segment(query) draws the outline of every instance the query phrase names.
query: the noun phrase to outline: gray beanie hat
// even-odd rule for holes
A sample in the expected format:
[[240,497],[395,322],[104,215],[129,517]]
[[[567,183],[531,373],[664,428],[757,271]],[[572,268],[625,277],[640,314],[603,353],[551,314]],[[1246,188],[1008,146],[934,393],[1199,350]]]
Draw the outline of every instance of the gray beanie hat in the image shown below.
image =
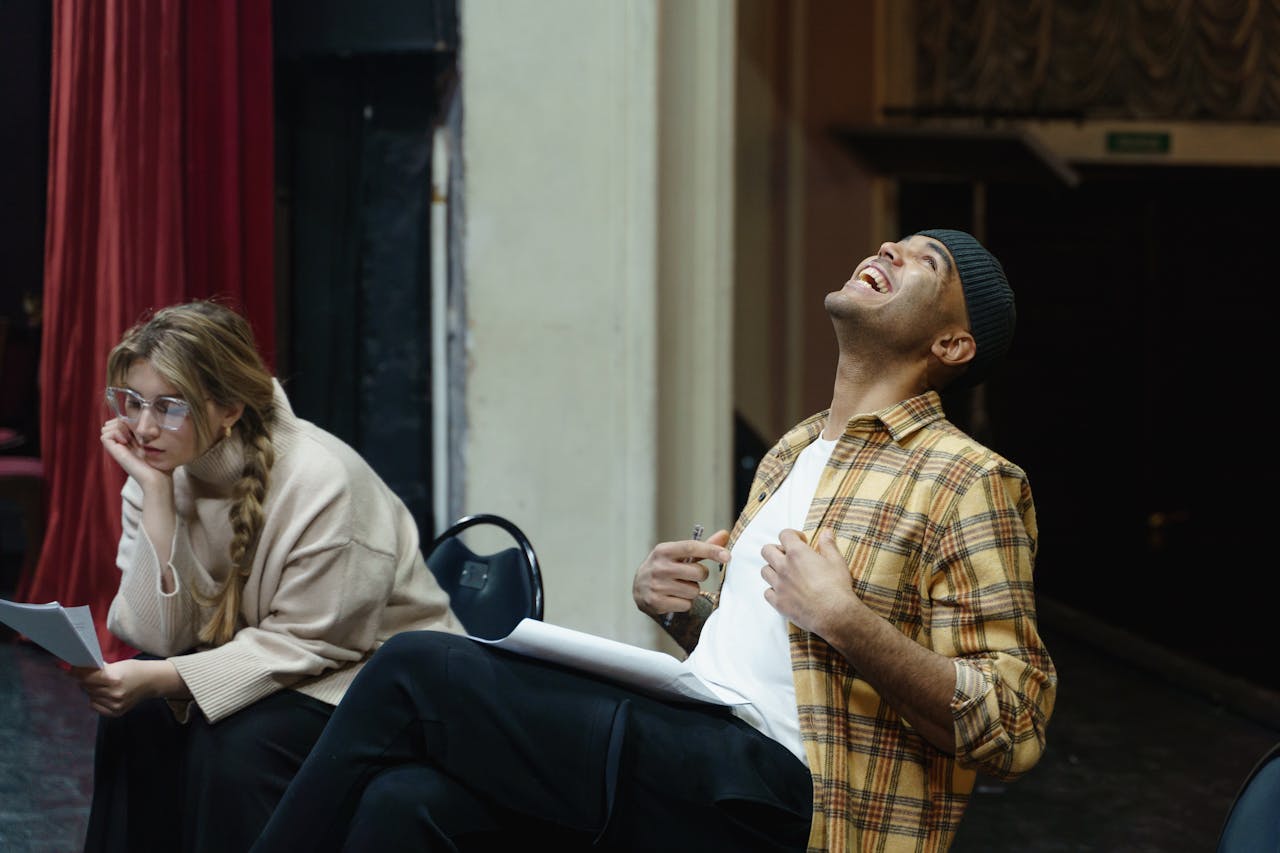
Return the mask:
[[955,261],[962,286],[972,334],[976,343],[976,352],[966,371],[952,383],[952,388],[975,387],[986,379],[992,368],[1006,353],[1012,341],[1016,317],[1013,293],[1000,262],[971,235],[960,230],[934,229],[916,232],[920,235],[936,239],[946,247]]

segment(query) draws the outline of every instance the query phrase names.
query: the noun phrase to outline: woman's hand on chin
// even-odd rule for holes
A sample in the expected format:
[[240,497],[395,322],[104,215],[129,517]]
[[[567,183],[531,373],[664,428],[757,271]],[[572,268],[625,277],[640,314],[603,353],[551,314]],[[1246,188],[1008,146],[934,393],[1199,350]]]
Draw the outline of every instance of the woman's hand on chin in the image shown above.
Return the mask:
[[145,458],[146,452],[137,441],[129,427],[118,418],[113,418],[103,424],[100,438],[104,448],[108,454],[128,475],[139,482],[145,490],[155,486],[163,486],[167,488],[171,482],[172,472],[161,470],[150,465]]

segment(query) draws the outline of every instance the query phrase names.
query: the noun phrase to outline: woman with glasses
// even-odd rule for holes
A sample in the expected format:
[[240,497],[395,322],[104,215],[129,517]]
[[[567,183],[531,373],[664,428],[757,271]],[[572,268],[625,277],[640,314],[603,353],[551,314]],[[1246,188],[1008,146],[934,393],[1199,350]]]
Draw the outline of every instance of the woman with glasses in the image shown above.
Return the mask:
[[427,629],[464,633],[420,554],[417,525],[402,502],[350,446],[293,413],[282,387],[265,368],[246,320],[221,304],[204,301],[167,307],[128,331],[108,357],[106,403],[111,416],[101,428],[103,450],[128,474],[122,493],[122,534],[116,559],[122,580],[107,617],[108,629],[143,655],[74,673],[100,720],[96,749],[94,793],[85,850],[247,850],[357,672],[376,648],[399,631]]

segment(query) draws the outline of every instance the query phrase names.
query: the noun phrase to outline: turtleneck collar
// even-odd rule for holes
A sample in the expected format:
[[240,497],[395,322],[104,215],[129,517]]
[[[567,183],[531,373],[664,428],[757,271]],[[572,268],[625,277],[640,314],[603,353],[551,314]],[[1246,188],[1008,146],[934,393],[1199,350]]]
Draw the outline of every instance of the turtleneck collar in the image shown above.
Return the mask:
[[216,488],[221,489],[230,487],[239,479],[243,471],[244,459],[244,446],[237,432],[233,432],[230,437],[220,438],[205,452],[185,466],[188,476],[206,483]]
[[[201,455],[185,466],[187,475],[220,490],[229,488],[237,482],[242,474],[244,465],[244,445],[238,432],[233,430],[232,435],[218,440]],[[273,379],[274,395],[273,401],[274,419],[272,426],[272,441],[278,454],[284,445],[291,443],[298,428],[297,422],[283,389],[278,380]]]

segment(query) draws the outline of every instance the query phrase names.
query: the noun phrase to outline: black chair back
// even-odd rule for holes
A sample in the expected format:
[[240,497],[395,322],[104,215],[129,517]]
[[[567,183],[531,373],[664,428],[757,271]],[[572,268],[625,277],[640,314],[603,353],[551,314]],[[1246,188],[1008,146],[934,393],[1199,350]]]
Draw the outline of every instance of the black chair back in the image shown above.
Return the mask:
[[[523,618],[543,619],[543,584],[534,549],[525,535],[515,524],[498,515],[481,514],[462,518],[434,539],[425,555],[427,564],[444,590],[449,594],[453,611],[471,635],[485,639],[499,639],[508,635]],[[489,554],[476,553],[461,540],[460,533],[473,527],[486,524],[498,527],[511,536],[515,543],[512,547]]]
[[1280,741],[1259,759],[1244,781],[1232,804],[1219,837],[1217,853],[1256,853],[1280,851]]

